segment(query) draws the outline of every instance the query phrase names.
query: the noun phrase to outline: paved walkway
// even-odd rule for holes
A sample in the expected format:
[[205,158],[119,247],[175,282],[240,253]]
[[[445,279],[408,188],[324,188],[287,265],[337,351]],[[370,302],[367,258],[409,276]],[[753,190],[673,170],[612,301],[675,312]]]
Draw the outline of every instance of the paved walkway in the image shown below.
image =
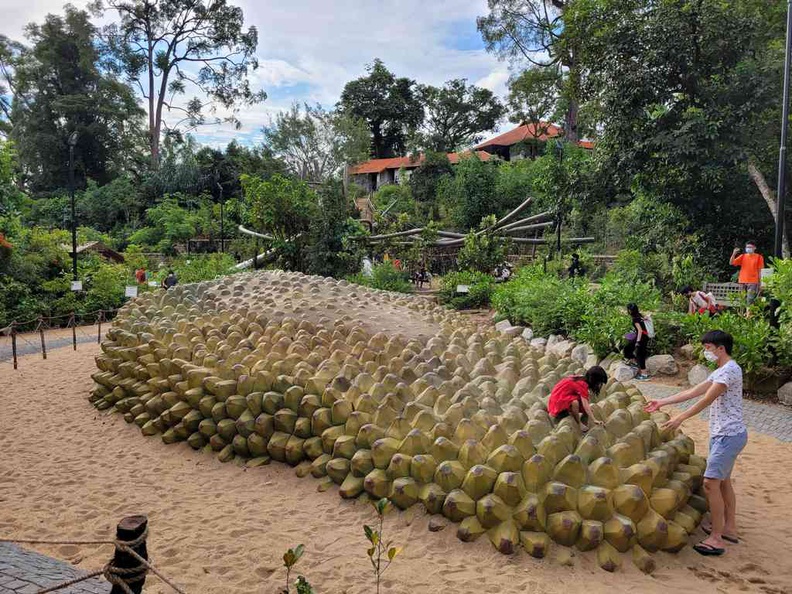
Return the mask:
[[[744,399],[743,404],[743,412],[746,425],[754,431],[775,437],[784,442],[792,442],[792,408],[779,404],[765,403]],[[652,398],[663,398],[679,392],[682,388],[673,387],[649,382],[635,383],[645,396]],[[683,409],[693,405],[696,400],[676,405]],[[706,410],[698,415],[705,420],[709,417]]]
[[[35,594],[41,590],[86,574],[86,572],[76,569],[71,565],[9,543],[0,543],[0,594]],[[64,594],[106,594],[110,592],[112,586],[102,578],[94,578],[57,591]]]

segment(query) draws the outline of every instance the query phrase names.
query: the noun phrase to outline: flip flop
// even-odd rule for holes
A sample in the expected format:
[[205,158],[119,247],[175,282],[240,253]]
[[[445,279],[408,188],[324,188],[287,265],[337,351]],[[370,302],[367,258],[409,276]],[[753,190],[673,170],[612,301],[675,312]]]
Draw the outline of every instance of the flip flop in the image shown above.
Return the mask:
[[702,542],[693,546],[693,549],[700,554],[704,556],[720,556],[725,553],[725,549],[716,547]]
[[[722,535],[722,537],[725,541],[730,542],[734,544],[739,544],[739,540],[738,538],[727,535]],[[711,528],[707,528],[702,525],[702,530],[705,534],[710,535],[711,533]]]

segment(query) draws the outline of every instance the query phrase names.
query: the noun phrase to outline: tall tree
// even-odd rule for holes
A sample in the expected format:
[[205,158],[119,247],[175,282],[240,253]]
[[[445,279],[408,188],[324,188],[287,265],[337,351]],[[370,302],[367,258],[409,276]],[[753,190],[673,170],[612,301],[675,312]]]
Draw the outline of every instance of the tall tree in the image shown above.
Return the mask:
[[372,157],[377,158],[391,157],[405,154],[408,137],[422,124],[424,116],[423,108],[416,94],[415,81],[407,78],[398,78],[386,68],[381,60],[377,59],[367,67],[368,75],[349,82],[345,85],[339,104],[341,110],[352,117],[364,120],[368,126],[372,137]]
[[48,15],[42,25],[30,24],[25,32],[32,45],[31,49],[22,51],[15,63],[13,106],[11,112],[12,134],[27,183],[33,192],[45,192],[66,187],[68,182],[68,137],[73,131],[78,133],[75,155],[76,175],[80,186],[89,178],[103,184],[126,167],[128,157],[133,153],[141,112],[131,88],[101,69],[101,56],[96,43],[96,31],[85,12],[66,4],[64,16]]
[[423,84],[419,88],[419,96],[425,106],[426,119],[423,125],[426,149],[441,152],[452,152],[475,143],[481,139],[482,133],[493,130],[504,115],[504,107],[491,91],[474,85],[467,85],[466,79],[449,80],[442,88]]
[[[259,36],[255,27],[244,30],[243,9],[228,4],[227,0],[106,0],[106,5],[118,13],[121,22],[109,24],[104,30],[105,39],[117,58],[115,64],[119,72],[124,72],[138,87],[147,104],[150,153],[152,166],[156,168],[160,161],[160,142],[164,130],[192,129],[206,122],[204,108],[215,111],[218,105],[232,112],[225,120],[240,125],[234,114],[240,105],[249,105],[265,100],[266,92],[252,90],[248,75],[259,66],[255,54]],[[188,90],[188,84],[205,98],[195,96],[184,104],[177,104],[174,99]],[[166,122],[166,115],[178,114],[176,122]],[[98,0],[94,7],[99,14],[103,9],[102,0]]]
[[559,108],[559,97],[562,78],[556,69],[548,68],[530,67],[509,81],[508,105],[511,112],[510,121],[517,123],[531,123],[533,132],[537,139],[546,134],[550,124],[554,121]]
[[269,127],[264,128],[264,144],[273,154],[284,162],[292,174],[305,181],[321,183],[338,174],[346,164],[353,164],[365,160],[369,156],[371,140],[368,129],[364,122],[338,110],[327,111],[318,105],[314,106],[294,104],[289,111],[279,113]]
[[13,98],[18,95],[16,81],[16,68],[25,49],[23,45],[4,36],[0,36],[0,132],[5,138],[9,136],[13,125],[12,118]]
[[599,152],[605,174],[624,190],[633,189],[680,207],[709,244],[712,255],[728,253],[735,243],[749,236],[771,244],[772,192],[763,180],[762,170],[775,175],[775,153],[779,131],[783,49],[778,40],[783,38],[785,7],[760,0],[738,0],[726,3],[715,0],[578,0],[566,16],[566,35],[576,38],[585,92],[599,103],[602,131]]
[[556,75],[564,77],[565,117],[565,138],[574,143],[580,138],[578,127],[578,112],[580,104],[580,72],[577,57],[576,39],[567,35],[565,25],[565,13],[579,0],[488,0],[489,15],[477,18],[477,24],[488,50],[496,52],[499,57],[509,60],[516,64],[527,64],[532,67],[553,70]]

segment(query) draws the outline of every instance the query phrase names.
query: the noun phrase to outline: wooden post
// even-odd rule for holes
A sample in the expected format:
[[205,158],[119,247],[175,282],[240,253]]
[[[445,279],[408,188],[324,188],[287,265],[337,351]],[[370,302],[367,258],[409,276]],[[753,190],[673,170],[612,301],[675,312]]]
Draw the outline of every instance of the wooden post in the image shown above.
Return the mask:
[[71,312],[71,315],[69,323],[70,324],[72,329],[73,349],[75,351],[77,350],[76,331],[76,322],[74,314],[74,312]]
[[39,317],[39,322],[38,327],[40,335],[41,344],[43,359],[45,360],[47,359],[47,355],[45,341],[43,326],[43,317]]
[[13,363],[13,367],[16,371],[18,368],[17,348],[16,335],[16,331],[15,322],[12,322],[10,328],[11,326],[11,337],[12,347]]
[[98,321],[98,327],[97,340],[97,344],[101,344],[102,327],[103,315],[103,310],[99,310]]
[[[147,517],[142,515],[124,517],[117,526],[116,539],[123,542],[130,542],[136,540],[145,532],[147,525]],[[124,551],[116,549],[112,562],[112,566],[124,569],[140,567],[140,563],[135,557]],[[141,594],[144,585],[146,570],[141,570],[142,577],[138,579],[139,574],[128,576],[132,581],[126,582],[128,588],[135,594]],[[130,548],[144,559],[148,560],[145,538],[141,543]],[[125,594],[124,590],[119,586],[114,584],[109,594]]]

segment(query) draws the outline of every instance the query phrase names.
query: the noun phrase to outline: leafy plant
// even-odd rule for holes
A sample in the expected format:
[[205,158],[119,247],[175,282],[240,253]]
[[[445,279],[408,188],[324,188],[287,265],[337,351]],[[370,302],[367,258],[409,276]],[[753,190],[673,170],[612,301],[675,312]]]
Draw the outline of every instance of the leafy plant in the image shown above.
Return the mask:
[[[291,570],[301,558],[304,552],[304,545],[301,544],[296,547],[288,549],[283,556],[284,566],[286,569],[286,583],[285,587],[282,591],[283,594],[289,594],[291,581],[290,580]],[[296,584],[297,594],[311,594],[313,591],[309,583],[305,580],[304,576],[299,576]]]
[[391,565],[396,556],[402,551],[402,547],[396,547],[392,546],[392,541],[385,541],[383,528],[385,515],[392,509],[392,505],[387,498],[382,498],[372,504],[377,513],[378,521],[378,530],[364,524],[364,532],[368,541],[372,546],[366,550],[373,568],[376,582],[376,592],[379,594],[381,578],[384,573]]
[[412,293],[412,285],[408,279],[408,272],[396,269],[394,265],[390,262],[384,262],[373,267],[371,277],[360,273],[346,277],[348,281],[365,286],[376,289],[405,293]]
[[[443,277],[439,294],[439,299],[442,304],[448,305],[455,309],[469,309],[488,306],[496,285],[494,278],[488,274],[472,271],[453,272]],[[470,288],[468,293],[457,293],[458,285],[466,285]]]
[[499,237],[492,229],[496,222],[495,215],[489,215],[481,220],[479,227],[479,232],[472,231],[465,236],[463,245],[458,254],[457,263],[461,270],[471,270],[481,272],[490,272],[505,261],[508,244],[508,240]]

